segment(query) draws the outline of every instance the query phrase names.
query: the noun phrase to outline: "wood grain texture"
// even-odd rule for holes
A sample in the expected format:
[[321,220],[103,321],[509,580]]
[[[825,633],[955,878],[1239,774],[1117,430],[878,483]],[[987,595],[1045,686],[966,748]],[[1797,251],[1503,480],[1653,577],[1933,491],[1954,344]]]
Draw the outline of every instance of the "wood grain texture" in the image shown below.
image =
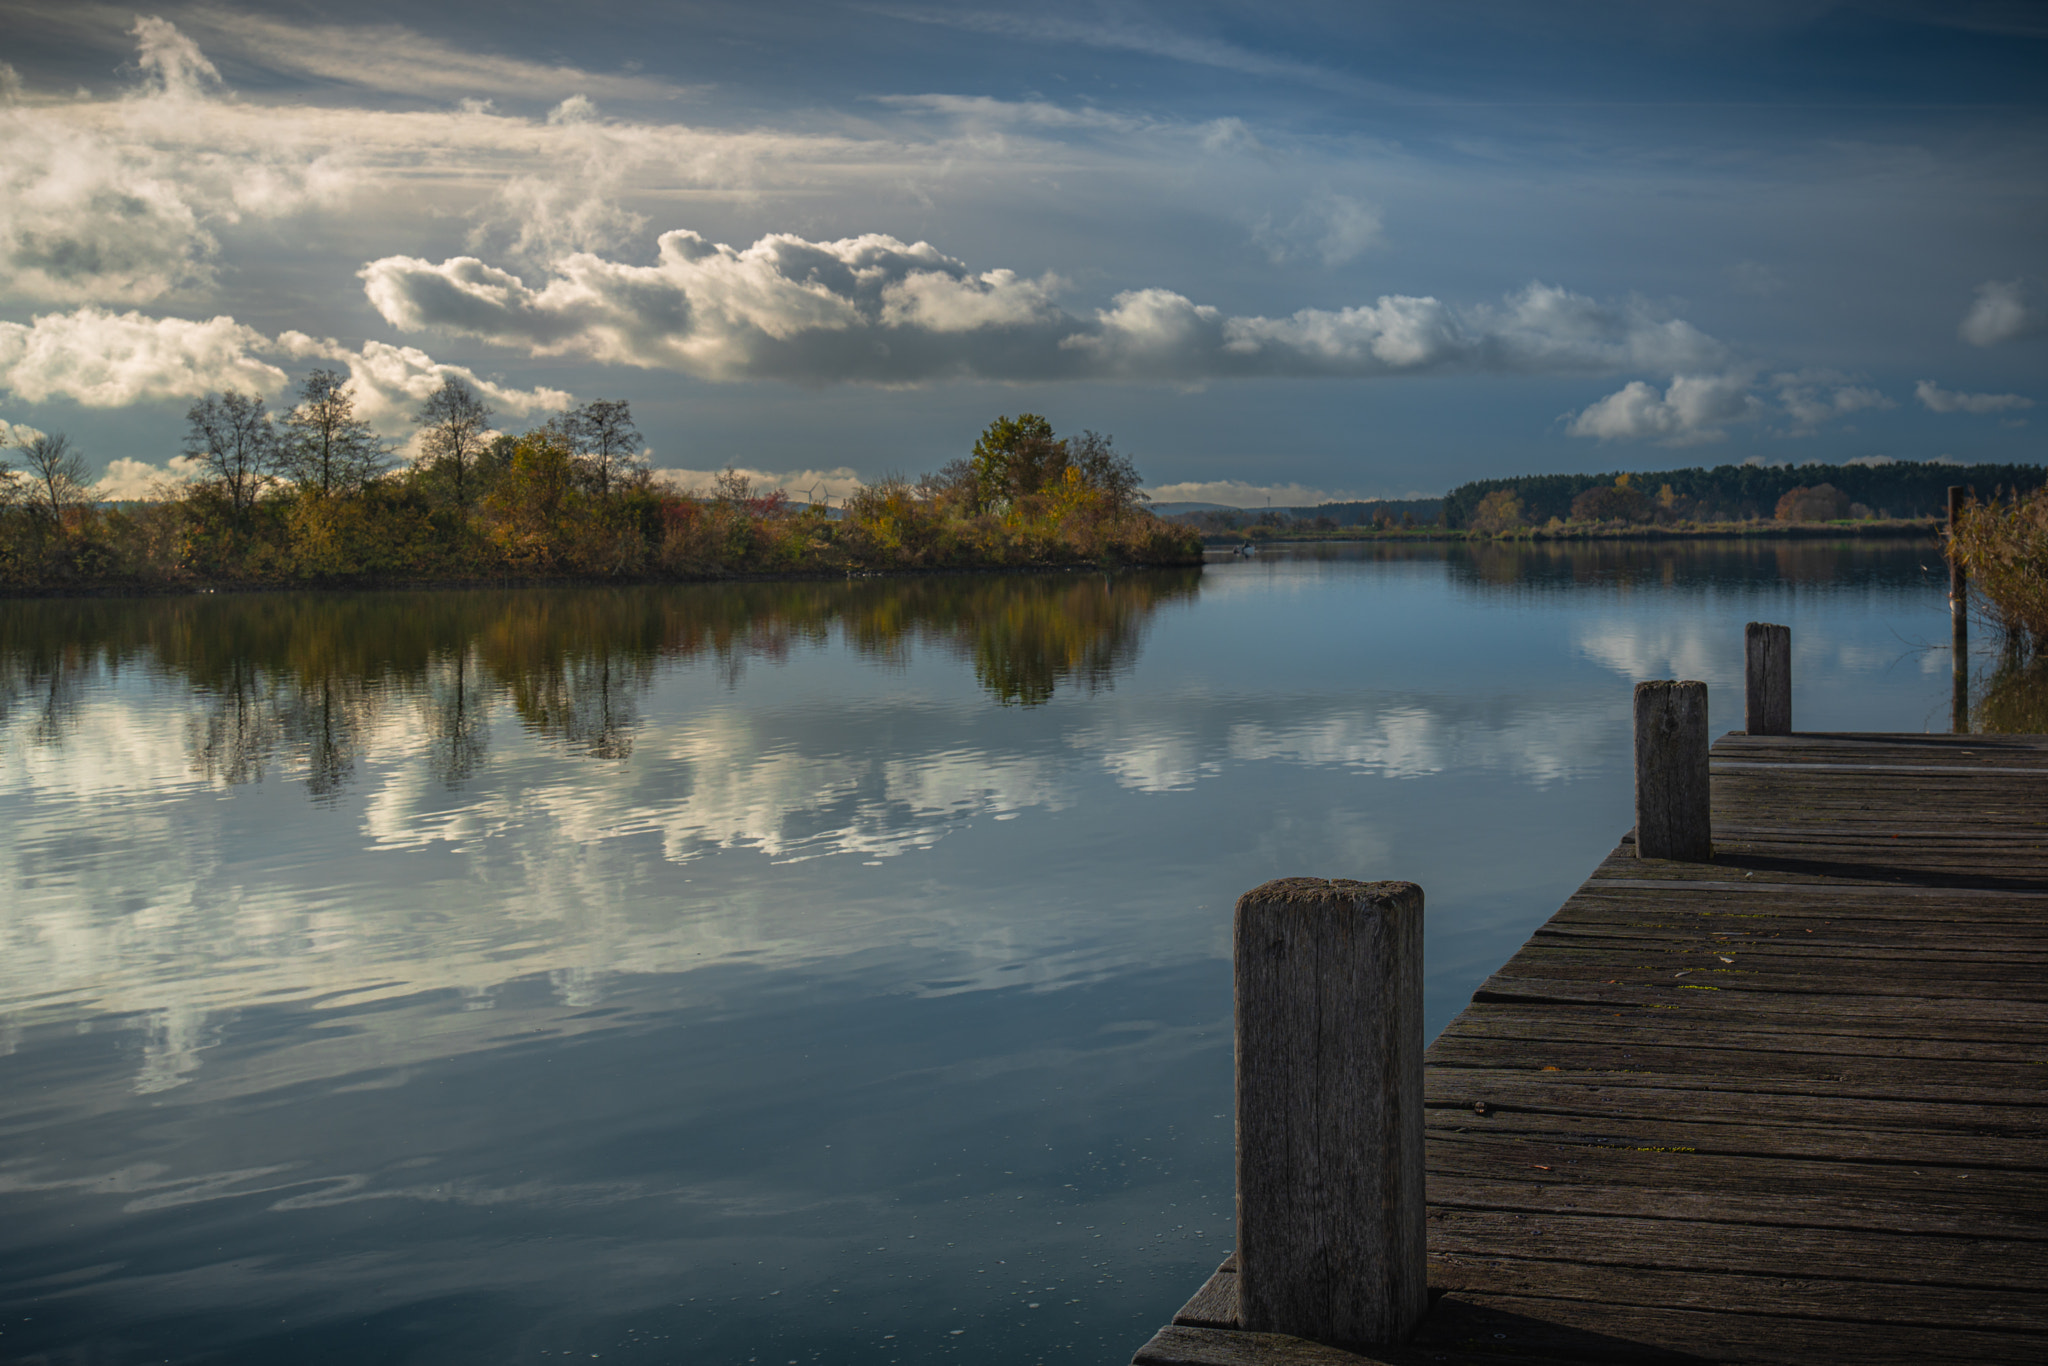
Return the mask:
[[1242,896],[1236,908],[1233,944],[1236,991],[1238,1272],[1239,1321],[1249,1331],[1276,1332],[1349,1347],[1403,1339],[1426,1308],[1422,1078],[1422,891],[1412,884],[1295,878],[1268,883]]
[[1240,1327],[1235,1254],[1203,1285],[1174,1316],[1173,1323],[1182,1326],[1217,1328],[1235,1328]]
[[1713,857],[1708,733],[1707,686],[1702,682],[1661,680],[1637,683],[1634,694],[1634,737],[1636,844],[1639,858],[1705,862]]
[[1745,627],[1745,730],[1748,735],[1789,735],[1792,729],[1791,708],[1790,627],[1750,621]]
[[[1230,1329],[1220,1315],[1152,1362],[1239,1366],[1444,1363],[2029,1362],[2048,1360],[2048,947],[2048,737],[1817,734],[1725,736],[1712,747],[1713,862],[1641,860],[1628,839],[1499,972],[1427,1052],[1425,1109],[1430,1309],[1409,1342],[1356,1356]],[[1228,1290],[1226,1269],[1189,1305],[1215,1315]]]

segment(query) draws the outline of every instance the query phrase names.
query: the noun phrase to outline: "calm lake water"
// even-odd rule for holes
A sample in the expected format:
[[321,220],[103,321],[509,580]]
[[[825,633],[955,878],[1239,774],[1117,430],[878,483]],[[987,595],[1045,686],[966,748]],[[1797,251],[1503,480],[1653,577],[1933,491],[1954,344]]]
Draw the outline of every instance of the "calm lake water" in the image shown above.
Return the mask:
[[1630,826],[1630,685],[1650,676],[1706,679],[1718,732],[1739,726],[1744,621],[1789,623],[1800,729],[1947,730],[1945,570],[1931,543],[1298,551],[1178,573],[543,591],[0,603],[0,1361],[125,1362],[1097,1362],[1122,1361],[1192,1291],[1232,1242],[1228,915],[1237,893],[1280,874],[1412,879],[1428,895],[1428,1026],[1433,1035]]

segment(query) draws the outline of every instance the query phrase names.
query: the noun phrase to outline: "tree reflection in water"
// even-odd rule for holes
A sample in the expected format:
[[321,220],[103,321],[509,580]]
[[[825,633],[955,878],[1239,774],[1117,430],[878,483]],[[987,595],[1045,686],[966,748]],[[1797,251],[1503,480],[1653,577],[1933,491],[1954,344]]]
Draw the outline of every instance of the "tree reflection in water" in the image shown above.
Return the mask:
[[[1755,537],[1648,541],[1612,540],[1476,541],[1445,548],[1389,547],[1397,558],[1447,557],[1457,580],[1472,586],[1542,592],[1596,585],[1665,585],[1709,581],[1724,589],[1746,583],[1832,585],[1879,581],[1920,584],[1946,580],[1947,570],[1939,544],[1929,540],[1873,540],[1848,537],[1786,539]],[[1925,550],[1919,559],[1871,552],[1897,546]]]
[[1971,708],[1971,730],[1981,734],[2010,733],[2048,733],[2048,654],[2009,648],[1984,684],[1983,691]]
[[729,686],[739,685],[749,660],[783,661],[795,647],[841,639],[854,654],[880,664],[900,663],[914,647],[947,649],[969,664],[987,693],[1004,705],[1040,706],[1066,686],[1096,692],[1136,662],[1147,620],[1161,604],[1194,596],[1199,570],[1098,575],[950,575],[905,579],[586,589],[226,596],[15,603],[0,618],[0,726],[25,726],[34,744],[57,745],[79,724],[88,691],[134,672],[187,689],[199,707],[186,732],[192,765],[209,783],[253,783],[282,762],[302,773],[316,798],[338,793],[377,744],[424,743],[439,781],[458,788],[487,763],[492,718],[507,709],[526,729],[592,759],[621,760],[632,754],[640,699],[671,663],[714,662]]

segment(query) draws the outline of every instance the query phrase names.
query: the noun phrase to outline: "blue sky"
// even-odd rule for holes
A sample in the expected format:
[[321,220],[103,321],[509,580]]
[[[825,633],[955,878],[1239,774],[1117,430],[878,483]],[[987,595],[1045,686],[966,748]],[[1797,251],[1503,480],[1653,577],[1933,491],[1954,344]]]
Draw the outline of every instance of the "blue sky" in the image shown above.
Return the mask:
[[689,482],[730,464],[799,489],[937,467],[998,413],[1041,411],[1060,429],[1112,431],[1161,496],[1250,503],[1433,492],[1491,474],[1768,460],[2038,460],[2048,354],[2048,13],[2036,4],[1036,4],[399,4],[127,7],[0,3],[0,423],[69,434],[121,492],[173,473],[186,406],[230,384],[284,405],[309,366],[348,369],[365,412],[398,439],[422,397],[451,373],[479,383],[508,431],[590,397],[629,399],[658,466]]

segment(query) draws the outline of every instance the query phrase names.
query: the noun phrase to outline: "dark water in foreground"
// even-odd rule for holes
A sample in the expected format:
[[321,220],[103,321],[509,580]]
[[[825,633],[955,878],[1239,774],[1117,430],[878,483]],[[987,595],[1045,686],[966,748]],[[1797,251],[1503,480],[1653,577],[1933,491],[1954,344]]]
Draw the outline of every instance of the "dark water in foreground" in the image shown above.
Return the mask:
[[1427,888],[1432,1034],[1628,827],[1629,685],[1641,677],[1706,678],[1719,730],[1739,726],[1742,623],[1789,622],[1801,729],[1947,729],[1943,568],[1930,547],[1612,547],[1526,551],[1336,550],[1164,575],[0,604],[0,1360],[86,1362],[1095,1362],[1125,1359],[1231,1244],[1227,912],[1236,893],[1278,874],[1410,878]]

